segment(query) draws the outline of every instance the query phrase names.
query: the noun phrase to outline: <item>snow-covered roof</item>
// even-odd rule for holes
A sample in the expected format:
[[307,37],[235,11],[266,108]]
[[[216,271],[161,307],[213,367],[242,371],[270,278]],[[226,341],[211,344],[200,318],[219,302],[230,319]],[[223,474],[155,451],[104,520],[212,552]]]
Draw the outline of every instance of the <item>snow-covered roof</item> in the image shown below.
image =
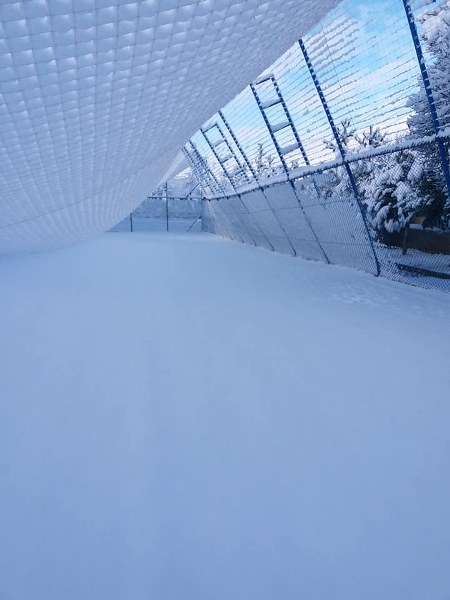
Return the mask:
[[53,247],[86,238],[110,227],[135,208],[171,167],[178,151],[199,126],[246,85],[340,1],[336,0],[3,0],[0,4],[0,253]]

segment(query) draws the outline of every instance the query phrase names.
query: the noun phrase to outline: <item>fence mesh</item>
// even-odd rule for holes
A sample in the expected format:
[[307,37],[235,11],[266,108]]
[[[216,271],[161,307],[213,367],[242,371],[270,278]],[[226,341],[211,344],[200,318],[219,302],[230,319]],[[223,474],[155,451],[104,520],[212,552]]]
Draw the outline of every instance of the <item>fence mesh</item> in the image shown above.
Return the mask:
[[[164,188],[159,195],[154,195],[149,197],[132,213],[125,219],[116,225],[111,231],[116,232],[124,232],[128,231],[132,232],[147,231],[160,232],[164,231],[181,232],[197,232],[202,230],[202,202],[201,197],[182,197],[166,196]],[[172,191],[169,187],[168,192]]]
[[345,0],[331,14],[194,134],[184,151],[203,193],[203,229],[232,239],[305,258],[354,267],[378,275],[428,287],[450,291],[450,0],[394,0],[382,4],[373,0]]

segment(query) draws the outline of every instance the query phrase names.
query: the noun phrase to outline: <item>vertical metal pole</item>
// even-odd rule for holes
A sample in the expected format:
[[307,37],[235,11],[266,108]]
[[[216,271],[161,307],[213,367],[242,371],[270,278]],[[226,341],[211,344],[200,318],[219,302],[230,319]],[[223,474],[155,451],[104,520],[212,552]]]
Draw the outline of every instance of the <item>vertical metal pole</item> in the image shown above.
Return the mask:
[[[206,163],[204,166],[204,171],[206,175],[208,180],[207,184],[211,191],[213,196],[219,191],[226,195],[226,194],[221,185],[214,174]],[[189,142],[194,152],[196,157],[202,158],[197,148],[191,138]],[[199,166],[198,168],[199,174],[197,178],[202,186],[203,173],[201,172]],[[190,154],[186,149],[187,143],[185,147],[187,153],[187,157],[190,157],[191,166],[194,167],[195,163]],[[228,235],[231,240],[235,239],[231,233],[227,228],[223,226],[223,228]],[[237,238],[238,236],[243,244],[244,242],[243,238],[237,234]],[[211,177],[215,185],[216,186],[212,186],[210,182]],[[208,201],[211,201],[211,198],[207,198]]]
[[234,192],[236,191],[235,185],[234,184],[224,165],[216,151],[213,145],[207,136],[204,130],[201,127],[200,131],[214,156],[218,163],[225,176],[229,182]]
[[288,177],[288,169],[286,163],[282,154],[280,146],[272,130],[271,126],[264,109],[263,108],[260,100],[255,88],[253,84],[250,84],[250,87],[263,119],[267,128],[275,148],[277,152],[284,170]]
[[[305,210],[297,192],[294,181],[290,180],[289,179],[289,183],[296,198],[303,216],[313,235],[317,244],[325,259],[326,264],[331,264],[327,254],[324,249],[322,244],[312,224],[312,223]],[[313,175],[313,184],[315,189],[320,200],[320,193],[317,186]]]
[[[247,180],[249,180],[248,175],[240,162],[235,151],[229,141],[224,134],[218,122],[216,122],[214,126],[218,131],[230,154],[230,155],[234,160],[240,173],[242,170]],[[221,113],[219,110],[219,116]],[[231,177],[234,175],[228,175]]]
[[256,180],[256,174],[254,169],[251,163],[241,145],[224,115],[222,110],[218,113],[222,120],[231,137],[239,151],[251,173],[254,179]]
[[307,166],[310,166],[310,162],[308,158],[307,154],[294,123],[291,116],[277,82],[274,76],[272,76],[271,79],[276,92],[279,98],[284,112],[297,144],[301,152],[304,161]]
[[[330,263],[329,259],[320,242],[317,235],[300,202],[293,182],[289,178],[288,168],[282,155],[280,147],[271,127],[270,123],[261,104],[259,97],[253,84],[249,85],[251,89],[272,140],[276,148],[286,174],[287,179],[291,186],[294,194],[299,204],[299,206],[312,233],[315,238],[327,264]],[[295,257],[297,253],[285,229],[281,224],[267,197],[264,192],[264,189],[260,186],[262,192],[275,217],[293,250]],[[290,124],[293,130],[295,130],[286,106],[284,105],[285,114],[289,117]],[[283,101],[278,86],[276,86],[277,93],[281,101]],[[296,141],[300,141],[297,134]],[[275,80],[271,78],[273,85]]]
[[[252,176],[258,185],[261,192],[264,194],[263,188],[259,184],[258,178],[254,169],[248,157],[242,147],[234,132],[229,124],[222,111],[218,113],[235,144],[243,158],[252,175]],[[259,225],[259,224],[255,222],[255,225],[261,234],[266,240],[271,250],[274,251],[274,247],[267,236]],[[252,217],[252,213],[248,209],[245,203],[242,195],[239,195],[241,201],[249,216]],[[250,179],[248,176],[247,178],[248,182]]]
[[[287,177],[288,177],[288,170],[279,145],[277,140],[273,132],[269,121],[260,101],[259,97],[257,93],[253,84],[250,84],[250,87],[260,112],[262,116],[273,143],[280,159],[284,170]],[[264,193],[262,187],[260,186],[261,191],[277,222],[279,226],[283,232],[291,248],[294,256],[297,256],[297,253],[285,229],[282,225],[275,212]]]
[[[206,162],[200,154],[199,150],[191,139],[189,142],[193,150],[196,157],[204,162],[203,163],[204,170],[207,174],[208,178],[208,186],[213,193],[213,195],[217,193],[217,189],[224,194],[224,191],[220,183],[213,172],[209,167]],[[214,189],[209,182],[210,179],[212,179],[215,185]],[[200,177],[203,175],[200,171]]]
[[133,222],[132,213],[130,213],[130,232],[133,232]]
[[[297,144],[301,152],[304,161],[307,166],[310,166],[310,162],[308,158],[307,154],[291,116],[277,82],[274,76],[271,76],[270,79],[280,100],[285,115],[288,120],[289,125],[292,131]],[[312,223],[307,215],[299,198],[294,182],[290,180],[290,184],[305,219],[328,265],[330,261],[313,227]],[[314,177],[311,178],[318,197],[320,200],[320,191],[315,181]]]
[[[414,16],[409,0],[402,0],[407,18],[415,50],[418,60],[420,71],[424,86],[426,96],[430,111],[434,129],[437,136],[440,133],[441,127],[437,112],[436,105],[428,72]],[[446,183],[449,204],[450,202],[450,169],[446,149],[442,140],[438,137],[436,140],[442,165],[444,175]]]
[[374,246],[370,231],[366,220],[365,209],[355,180],[349,164],[346,158],[346,153],[327,102],[324,95],[316,73],[308,54],[304,42],[300,38],[299,45],[315,87],[318,94],[326,115],[341,156],[344,167],[349,178],[350,183],[363,220],[364,225],[375,262],[376,268],[376,272],[375,276],[379,276],[381,271],[379,261]]
[[187,144],[183,149],[183,153],[187,161],[190,166],[196,180],[202,191],[202,193],[206,195],[208,192],[207,187],[209,187],[202,176],[194,160],[191,155],[187,149]]
[[[208,145],[224,173],[230,184],[235,195],[242,201],[241,196],[236,192],[236,188],[233,181],[220,159],[213,145],[207,136],[205,131],[202,129],[200,129],[201,132]],[[250,231],[248,232],[250,237],[252,240],[255,246],[257,246],[256,242]],[[244,227],[244,231],[248,230],[247,229],[243,220],[244,219],[240,219]],[[240,234],[238,234],[242,241],[244,244],[244,240]],[[222,133],[222,137],[224,137]]]
[[169,232],[169,209],[168,202],[169,204],[168,191],[168,183],[167,181],[165,185],[166,205],[166,232]]

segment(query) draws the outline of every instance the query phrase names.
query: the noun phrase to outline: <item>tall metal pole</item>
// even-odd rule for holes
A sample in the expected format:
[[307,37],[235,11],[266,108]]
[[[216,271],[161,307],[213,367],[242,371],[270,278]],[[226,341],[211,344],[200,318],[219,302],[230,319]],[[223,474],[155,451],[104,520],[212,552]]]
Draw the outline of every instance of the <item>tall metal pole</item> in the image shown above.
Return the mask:
[[233,181],[224,165],[219,156],[214,146],[209,139],[204,129],[200,127],[200,132],[208,145],[212,153],[224,174],[226,178],[230,184],[233,191],[236,192],[236,187]]
[[363,220],[364,227],[366,231],[376,266],[376,276],[379,276],[381,271],[380,264],[374,246],[370,231],[366,219],[365,210],[354,176],[346,157],[346,153],[330,110],[314,68],[302,39],[299,39],[299,45],[315,87],[323,107],[338,148],[341,155],[342,161],[348,177]]
[[[328,265],[330,263],[329,259],[300,201],[293,182],[289,177],[289,171],[277,139],[264,109],[262,105],[254,84],[250,84],[250,88],[252,92],[267,129],[270,135],[279,157],[286,175],[289,186],[290,185],[299,205],[301,211]],[[270,77],[282,105],[286,117],[293,132],[297,143],[307,164],[310,164],[308,160],[302,144],[284,100],[280,90],[274,78]],[[297,256],[297,252],[288,235],[286,230],[282,225],[270,203],[265,193],[263,188],[259,183],[259,178],[257,178],[258,183],[263,194],[277,221],[285,235],[293,251],[295,256]],[[314,186],[317,187],[314,181]]]
[[[264,195],[263,189],[259,182],[256,172],[248,157],[231,127],[224,114],[221,110],[218,114],[219,114],[226,128],[244,160],[259,188],[263,195]],[[275,250],[273,245],[270,241],[268,237],[257,222],[253,223],[255,224],[258,230],[265,239],[269,246],[272,251]],[[251,214],[243,199],[243,195],[239,195],[241,201],[249,216],[252,217],[252,212]],[[247,176],[248,182],[250,180]]]
[[[183,152],[190,165],[193,172],[200,184],[207,198],[210,195],[214,196],[219,188],[217,179],[214,174],[209,168],[207,163],[200,154],[192,139],[186,143],[183,149]],[[188,143],[192,147],[192,152],[188,150]],[[213,182],[211,185],[211,179]],[[208,188],[209,190],[209,195],[208,194]]]
[[168,202],[169,204],[168,191],[168,183],[167,181],[165,185],[166,205],[166,232],[169,232],[169,209]]
[[[220,158],[214,146],[211,142],[203,129],[200,130],[209,147],[220,166],[231,186],[234,194],[241,202],[244,206],[246,208],[244,203],[242,201],[241,195],[237,192],[236,187],[232,179]],[[253,242],[254,245],[257,246],[256,241],[249,230],[248,233]],[[241,221],[244,227],[244,231],[248,231],[247,230],[245,223],[241,217]],[[238,166],[239,164],[233,152],[232,153]],[[219,127],[219,131],[226,142],[226,140]],[[240,234],[239,236],[244,244],[244,240]]]
[[283,155],[281,151],[281,148],[272,129],[264,109],[262,105],[258,94],[253,84],[250,84],[250,88],[252,92],[260,112],[270,136],[279,158],[284,171],[288,177],[288,168]]
[[304,161],[307,166],[310,166],[310,162],[308,158],[307,154],[296,127],[292,119],[290,112],[287,107],[284,97],[280,90],[278,83],[274,76],[272,76],[271,79],[276,92],[279,98],[285,115],[288,120],[288,122],[297,144],[301,152]]
[[[424,86],[425,93],[430,111],[434,129],[436,135],[439,135],[441,127],[431,84],[427,68],[423,51],[421,45],[416,23],[412,9],[410,4],[410,0],[402,0],[407,18],[415,50],[418,60],[420,71]],[[446,183],[448,198],[450,204],[450,168],[446,148],[441,138],[437,137],[436,141],[438,148]]]
[[239,151],[245,162],[253,178],[256,180],[256,173],[251,162],[248,157],[235,134],[230,125],[222,110],[218,113],[222,120],[231,137]]

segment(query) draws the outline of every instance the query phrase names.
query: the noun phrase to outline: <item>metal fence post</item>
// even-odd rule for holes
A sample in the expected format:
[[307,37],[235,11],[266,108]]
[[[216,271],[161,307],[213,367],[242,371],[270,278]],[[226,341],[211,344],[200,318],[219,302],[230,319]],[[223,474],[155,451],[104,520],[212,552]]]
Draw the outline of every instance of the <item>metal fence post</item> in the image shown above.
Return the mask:
[[168,183],[167,181],[165,185],[166,205],[166,232],[169,232],[169,206],[168,187]]
[[[287,165],[283,155],[282,151],[266,113],[253,83],[250,87],[256,102],[277,152],[289,183],[296,198],[303,215],[323,255],[327,264],[331,263],[313,227],[311,222],[307,216],[296,191],[294,183],[290,179]],[[270,75],[267,80],[271,81],[275,89],[281,105],[288,120],[288,124],[292,131],[298,147],[306,164],[309,166],[310,163],[305,150],[283,97],[274,76]],[[281,224],[264,192],[264,189],[260,186],[261,190],[273,212],[280,226]],[[292,248],[296,257],[297,253],[283,226],[282,229]],[[319,193],[316,187],[318,195]]]
[[[264,196],[263,188],[260,186],[256,172],[247,155],[230,125],[228,121],[222,111],[218,113],[231,137],[239,151],[245,162],[254,180],[258,185],[260,189]],[[267,236],[259,225],[256,222],[255,224],[258,230],[266,240],[271,250],[275,251],[274,247]],[[241,194],[238,195],[243,205],[250,217],[252,216],[245,203]]]
[[263,119],[268,131],[279,158],[284,171],[287,177],[288,171],[286,163],[282,153],[281,148],[272,130],[270,123],[264,110],[257,92],[253,84],[250,84],[250,88],[252,92],[258,107],[260,113]]
[[316,73],[309,56],[304,43],[300,38],[299,45],[302,53],[317,92],[323,107],[338,148],[342,159],[343,165],[349,178],[350,184],[360,211],[376,266],[376,276],[379,276],[381,271],[379,261],[374,246],[369,227],[366,220],[365,211],[359,191],[352,171],[346,157],[346,153],[327,102]]
[[231,187],[234,192],[236,191],[236,187],[225,166],[223,162],[220,158],[214,146],[211,142],[209,138],[208,138],[204,129],[200,127],[200,132],[208,145],[212,153],[219,165],[226,178],[231,186]]
[[[420,40],[414,15],[410,4],[410,0],[402,0],[411,34],[419,65],[420,71],[424,86],[425,93],[429,107],[435,133],[439,136],[441,128],[431,84]],[[448,199],[450,205],[450,169],[446,149],[441,138],[437,136],[436,140],[446,183]]]
[[229,123],[221,109],[218,113],[222,120],[231,137],[239,151],[245,162],[254,180],[257,181],[256,173],[246,153],[240,143]]
[[[191,138],[183,148],[183,152],[190,165],[195,176],[207,198],[208,196],[208,190],[213,197],[218,192],[225,193],[221,185],[207,163],[207,162],[201,155],[198,149]],[[192,153],[188,149],[188,143],[192,148]]]
[[[243,200],[241,195],[237,191],[236,187],[233,181],[223,163],[217,153],[214,146],[209,139],[203,129],[199,129],[209,146],[218,163],[219,163],[224,173],[233,189],[234,193],[239,199],[249,215],[251,215]],[[265,238],[272,250],[274,250],[273,246],[267,237],[259,226],[258,227],[259,230]],[[255,246],[257,246],[256,242],[252,234],[249,230],[248,233],[252,240]],[[224,122],[229,132],[231,129],[225,121]],[[239,164],[236,157],[230,146],[230,148],[233,154],[237,163]],[[232,133],[232,139],[235,139]],[[247,161],[246,157],[243,158]],[[244,222],[244,230],[245,228],[245,224]]]

